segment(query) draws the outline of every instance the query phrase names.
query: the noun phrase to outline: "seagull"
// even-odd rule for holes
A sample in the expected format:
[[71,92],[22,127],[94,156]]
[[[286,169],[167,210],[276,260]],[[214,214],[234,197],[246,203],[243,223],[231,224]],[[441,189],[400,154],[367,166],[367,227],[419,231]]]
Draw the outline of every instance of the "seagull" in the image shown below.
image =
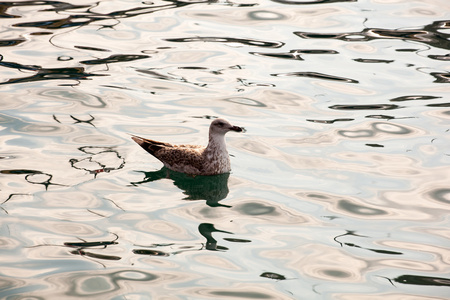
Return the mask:
[[244,128],[232,125],[224,119],[219,118],[212,121],[209,130],[209,141],[206,147],[199,145],[173,145],[168,143],[151,140],[136,136],[131,138],[145,150],[163,163],[165,167],[171,170],[192,175],[215,175],[231,172],[230,160],[225,141],[225,134],[230,131],[241,132],[245,132]]

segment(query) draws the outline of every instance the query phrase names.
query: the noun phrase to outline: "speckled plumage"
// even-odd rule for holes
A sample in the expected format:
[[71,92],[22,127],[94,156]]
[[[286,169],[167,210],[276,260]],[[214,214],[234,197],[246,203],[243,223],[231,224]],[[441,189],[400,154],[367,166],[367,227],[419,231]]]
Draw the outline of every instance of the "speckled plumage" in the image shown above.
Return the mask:
[[237,126],[233,126],[224,119],[215,119],[211,124],[209,130],[209,142],[206,147],[198,145],[174,145],[143,138],[136,136],[131,138],[145,150],[151,154],[163,163],[165,167],[175,171],[195,175],[213,175],[227,173],[231,170],[229,155],[226,148],[225,139],[225,134],[229,131],[243,132],[243,128]]

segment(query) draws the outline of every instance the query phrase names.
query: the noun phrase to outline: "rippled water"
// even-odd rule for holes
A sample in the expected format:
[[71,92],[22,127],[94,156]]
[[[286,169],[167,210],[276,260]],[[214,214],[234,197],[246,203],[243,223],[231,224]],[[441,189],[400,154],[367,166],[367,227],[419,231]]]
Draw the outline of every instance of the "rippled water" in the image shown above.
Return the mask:
[[[401,0],[145,1],[11,1],[1,2],[0,67],[0,299],[66,299],[83,297],[97,299],[444,299],[449,296],[450,112],[450,3],[446,0],[405,1]],[[217,115],[247,129],[245,134],[229,133],[227,138],[233,171],[229,174],[195,178],[161,169],[162,164],[140,149],[129,137],[129,133],[174,143],[205,143],[209,122]]]

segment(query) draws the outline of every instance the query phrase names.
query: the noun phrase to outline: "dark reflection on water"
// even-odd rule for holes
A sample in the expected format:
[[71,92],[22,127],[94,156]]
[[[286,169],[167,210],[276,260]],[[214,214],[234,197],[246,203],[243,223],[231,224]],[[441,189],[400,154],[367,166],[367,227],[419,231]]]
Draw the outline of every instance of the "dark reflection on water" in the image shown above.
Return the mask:
[[409,275],[402,275],[392,279],[392,280],[399,283],[415,285],[441,286],[446,286],[450,287],[450,278],[432,277],[427,276]]
[[71,254],[83,256],[103,260],[107,260],[116,261],[122,258],[118,256],[94,253],[90,251],[84,250],[87,248],[97,248],[99,247],[104,249],[111,245],[116,245],[119,243],[117,242],[118,238],[117,234],[115,239],[111,241],[107,241],[85,242],[65,242],[63,246],[74,248],[78,248],[70,252]]
[[[71,124],[82,124],[80,123],[88,124],[94,127],[97,127],[92,123],[95,119],[95,117],[90,114],[87,115],[89,115],[89,119],[85,120],[81,120],[81,117],[76,117],[72,115],[69,115],[69,116],[72,120]],[[54,120],[59,123],[63,123],[60,119],[59,117],[54,114],[53,117]]]
[[206,205],[213,207],[221,206],[226,207],[231,207],[220,203],[219,202],[227,197],[229,191],[228,186],[229,173],[222,174],[211,176],[193,176],[173,171],[164,167],[158,171],[149,172],[141,171],[145,176],[142,181],[135,182],[131,182],[131,184],[136,186],[142,184],[151,182],[162,179],[171,179],[177,187],[181,189],[186,196],[183,200],[206,200]]
[[366,145],[366,146],[378,148],[383,148],[384,146],[385,145],[370,143],[364,145]]
[[88,172],[96,177],[99,173],[122,169],[125,165],[125,160],[117,150],[112,147],[86,146],[84,146],[77,149],[89,156],[79,159],[72,158],[69,161],[73,169],[83,170]]
[[[44,11],[53,11],[60,14],[65,13],[70,15],[64,18],[40,21],[26,22],[19,23],[12,25],[15,27],[35,27],[47,29],[60,29],[84,26],[96,21],[109,20],[117,20],[121,18],[127,18],[139,16],[139,15],[152,13],[163,10],[177,8],[203,2],[204,3],[208,3],[211,1],[200,1],[191,3],[189,2],[173,0],[164,0],[168,4],[159,5],[152,3],[148,5],[138,7],[134,7],[126,10],[118,10],[105,14],[91,11],[98,4],[86,5],[74,5],[66,2],[54,1],[36,1],[2,2],[1,9],[3,13],[2,17],[13,17],[18,18],[21,16],[10,15],[4,12],[12,7],[19,6],[49,6],[54,7],[41,10]],[[71,11],[73,10],[80,9],[87,8],[87,10],[83,13],[77,13]],[[112,26],[110,25],[102,25],[103,28]]]
[[[2,202],[1,201],[0,205],[6,204],[8,201],[12,200],[15,196],[30,196],[29,194],[21,193],[12,193],[10,194],[9,194],[7,198]],[[4,211],[8,214],[8,212],[5,208],[1,207]]]
[[284,4],[296,5],[300,5],[319,4],[327,4],[331,3],[348,2],[355,2],[358,0],[271,0],[271,1]]
[[261,274],[260,277],[263,277],[276,280],[286,280],[286,277],[280,274],[275,273],[271,272],[265,272]]
[[329,107],[330,109],[343,110],[391,110],[401,108],[401,107],[397,105],[385,104],[372,104],[368,105],[334,105]]
[[430,75],[436,78],[435,83],[450,83],[450,73],[435,72],[431,72]]
[[398,117],[386,115],[381,115],[381,114],[379,115],[369,115],[365,116],[366,118],[381,119],[389,120],[396,119],[402,119],[415,118],[413,117]]
[[45,188],[47,191],[50,185],[60,186],[64,186],[64,185],[52,182],[53,176],[52,174],[47,173],[40,171],[34,170],[18,169],[14,169],[12,170],[2,170],[1,169],[0,174],[21,175],[26,175],[25,179],[28,183],[35,184],[43,185]]
[[99,74],[87,73],[83,67],[61,68],[46,68],[36,65],[23,65],[19,63],[5,61],[1,60],[0,62],[0,66],[15,69],[19,71],[25,70],[30,71],[35,71],[36,73],[30,76],[17,78],[11,78],[4,82],[0,82],[0,85],[22,83],[38,81],[53,80],[76,80],[76,81],[89,79],[89,77],[98,76],[109,76],[104,74]]
[[247,239],[231,238],[224,238],[222,239],[230,242],[243,243],[248,243],[252,241]]
[[450,54],[446,54],[444,55],[428,55],[429,58],[437,60],[448,61],[450,60]]
[[294,77],[305,77],[318,79],[322,79],[336,81],[341,81],[351,83],[359,83],[359,81],[357,80],[352,79],[333,75],[326,74],[315,72],[290,72],[288,73],[282,73],[270,74],[273,76],[280,76],[285,77],[283,76]]
[[441,97],[425,95],[409,95],[407,96],[403,96],[390,99],[391,102],[399,102],[417,100],[430,100],[434,99],[443,98]]
[[428,104],[425,106],[434,107],[450,107],[450,101],[449,103],[445,103],[433,104]]
[[339,52],[334,50],[330,50],[310,49],[296,49],[292,50],[288,51],[290,52],[273,53],[251,52],[249,53],[251,54],[259,56],[271,57],[278,58],[286,59],[301,60],[299,61],[304,60],[301,56],[301,54],[338,54]]
[[376,59],[368,59],[359,58],[355,59],[352,60],[363,63],[390,63],[394,62],[394,60],[390,60]]
[[106,64],[120,62],[124,62],[136,60],[143,59],[150,57],[151,56],[145,55],[129,55],[122,54],[118,55],[112,55],[106,58],[90,60],[80,61],[80,63],[88,65]]
[[110,241],[104,241],[88,242],[82,241],[84,242],[65,242],[64,245],[68,247],[80,248],[99,247],[99,246],[105,248],[110,245],[116,245],[117,243],[118,237],[119,236],[115,235],[116,237],[114,240]]
[[116,261],[121,259],[121,257],[117,256],[100,254],[87,251],[81,249],[77,249],[70,252],[71,254],[84,256],[97,259],[103,260],[107,260]]
[[350,236],[360,238],[370,238],[367,236],[365,236],[357,234],[356,231],[348,230],[347,230],[345,234],[337,235],[339,236],[334,237],[334,241],[335,241],[340,244],[341,247],[345,246],[350,247],[362,249],[370,251],[381,254],[392,255],[403,255],[403,253],[402,252],[387,250],[370,248],[361,246],[354,243],[342,242],[340,240],[341,237]]
[[70,16],[65,18],[54,20],[37,21],[33,22],[27,22],[19,23],[12,25],[15,27],[36,27],[46,29],[60,29],[74,27],[83,26],[95,21],[102,20],[103,18],[94,17],[86,18],[86,16],[80,15],[78,16]]
[[5,47],[16,46],[26,41],[25,39],[19,38],[17,39],[6,39],[0,40],[0,47]]
[[108,49],[101,48],[97,47],[87,46],[74,45],[74,49],[75,48],[83,50],[95,51],[102,52],[110,52],[110,50]]
[[[182,253],[203,251],[202,250],[205,248],[203,243],[191,244],[164,243],[156,243],[148,245],[134,245],[136,246],[143,247],[141,248],[132,250],[132,253],[138,255],[149,256],[164,257],[168,257],[172,255],[177,255]],[[152,248],[161,248],[168,249],[165,251],[161,250],[151,249]]]
[[317,120],[307,119],[306,121],[312,122],[315,123],[328,124],[332,124],[336,122],[343,122],[352,121],[355,119],[347,118],[337,118],[339,119],[327,120]]
[[366,28],[359,32],[335,33],[321,33],[301,32],[299,31],[293,33],[298,36],[307,39],[336,39],[351,42],[355,42],[368,41],[376,39],[396,39],[420,42],[437,48],[448,49],[450,48],[450,35],[442,30],[450,28],[450,21],[445,20],[441,21],[436,21],[421,28],[424,30],[407,30],[399,29],[395,30],[376,28]]
[[[218,241],[213,236],[213,234],[218,233],[233,234],[232,232],[221,230],[216,228],[214,224],[208,223],[200,223],[198,226],[198,232],[207,240],[199,246],[197,245],[177,245],[176,243],[154,244],[147,246],[147,248],[165,248],[169,247],[171,248],[178,246],[178,249],[174,252],[172,248],[169,251],[165,251],[152,249],[135,249],[132,251],[134,254],[150,256],[167,256],[179,254],[184,252],[193,251],[200,251],[204,250],[215,251],[223,251],[230,250],[224,246],[218,245]],[[247,243],[251,242],[251,240],[235,238],[222,238],[228,242],[239,243]]]
[[341,245],[344,245],[350,247],[358,248],[371,251],[376,253],[390,255],[401,255],[404,253],[400,252],[387,250],[368,248],[357,245],[353,243],[344,243]]
[[132,252],[135,254],[141,255],[156,256],[160,256],[164,257],[165,256],[169,256],[169,254],[165,252],[157,250],[141,249],[134,249]]
[[201,235],[206,238],[206,240],[205,249],[214,251],[221,250],[228,250],[228,248],[217,244],[217,240],[213,237],[213,233],[218,232],[222,233],[233,234],[234,233],[226,231],[220,230],[215,228],[214,224],[207,223],[203,223],[199,225],[198,229]]
[[[229,173],[211,176],[193,176],[173,171],[164,167],[158,171],[150,172],[142,172],[145,176],[144,180],[130,183],[135,186],[142,184],[151,182],[162,179],[171,179],[178,188],[180,188],[187,197],[183,200],[206,200],[206,204],[211,207],[232,207],[218,202],[227,197],[229,191],[228,186]],[[234,234],[231,232],[217,229],[214,224],[208,223],[201,223],[198,227],[198,232],[207,240],[203,247],[207,250],[217,251],[218,250],[229,250],[224,246],[218,245],[217,240],[213,237],[213,233],[220,232],[218,233]],[[265,214],[270,213],[275,209],[270,207],[264,208],[257,204],[254,205],[250,204],[239,206],[238,210],[243,211],[249,214]],[[156,255],[150,250],[141,250],[137,249],[132,253],[144,255]],[[232,239],[225,239],[231,242],[246,243],[251,240],[239,239]]]
[[276,48],[280,48],[285,44],[282,42],[266,41],[262,40],[248,39],[239,38],[219,37],[187,37],[185,38],[176,38],[166,39],[166,41],[173,42],[210,42],[225,43],[225,44],[229,43],[246,45],[251,46],[261,47]]

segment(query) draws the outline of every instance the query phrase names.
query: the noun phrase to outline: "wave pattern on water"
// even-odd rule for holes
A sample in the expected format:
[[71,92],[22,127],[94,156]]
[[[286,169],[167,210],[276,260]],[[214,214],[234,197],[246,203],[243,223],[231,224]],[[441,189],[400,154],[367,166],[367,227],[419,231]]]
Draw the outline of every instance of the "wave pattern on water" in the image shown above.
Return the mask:
[[380,39],[398,39],[406,41],[414,41],[423,43],[434,47],[446,49],[450,49],[450,34],[445,33],[445,30],[450,28],[450,21],[446,20],[436,21],[431,24],[425,26],[420,30],[411,30],[399,29],[393,30],[378,28],[366,28],[359,32],[335,33],[320,33],[302,32],[298,31],[293,33],[298,36],[307,39],[336,39],[349,42],[359,42]]
[[[444,0],[416,1],[358,1],[353,0],[191,1],[166,0],[148,1],[42,1],[0,2],[0,16],[4,30],[0,34],[0,143],[0,250],[0,298],[159,298],[170,294],[173,299],[274,299],[445,298],[448,293],[448,224],[450,147],[448,94],[450,47],[448,3]],[[220,116],[248,129],[244,135],[227,134],[227,141],[233,172],[216,176],[191,176],[170,171],[131,142],[130,133],[173,143],[206,144],[210,120]]]
[[251,46],[264,47],[277,48],[282,47],[285,43],[277,42],[267,41],[236,38],[211,37],[210,37],[190,37],[186,38],[167,39],[167,41],[172,42],[207,42],[230,43],[234,43],[246,45]]

